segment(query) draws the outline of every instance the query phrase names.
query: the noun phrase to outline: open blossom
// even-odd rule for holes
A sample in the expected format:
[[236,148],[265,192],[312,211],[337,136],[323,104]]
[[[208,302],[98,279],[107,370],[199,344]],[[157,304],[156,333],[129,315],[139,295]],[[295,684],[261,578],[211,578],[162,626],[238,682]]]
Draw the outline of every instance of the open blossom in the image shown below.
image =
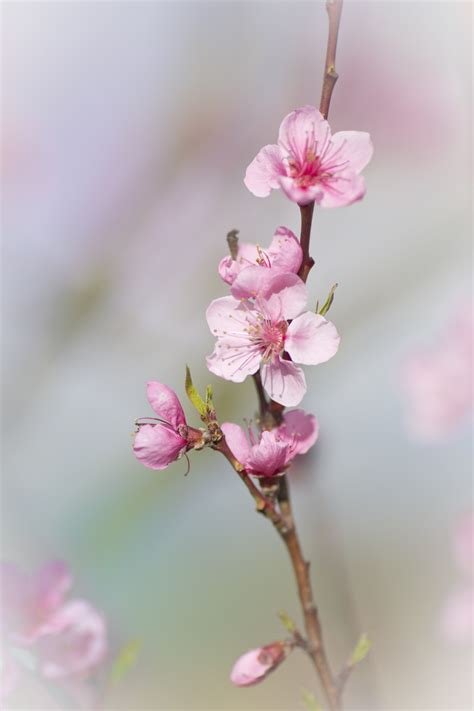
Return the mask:
[[107,650],[107,633],[105,621],[100,613],[85,600],[64,600],[73,582],[67,565],[61,561],[52,561],[33,575],[29,575],[8,563],[1,563],[1,595],[2,629],[5,663],[2,673],[3,695],[13,690],[21,676],[21,666],[11,652],[12,648],[27,650],[35,663],[38,673],[50,679],[82,680],[103,661]]
[[267,197],[272,189],[282,188],[289,198],[302,206],[313,201],[323,207],[333,207],[349,205],[362,198],[365,193],[364,179],[360,174],[372,157],[373,147],[368,133],[356,131],[342,131],[331,135],[330,126],[319,111],[311,106],[305,106],[288,114],[281,123],[277,144],[264,146],[247,169],[244,183],[256,197]]
[[285,413],[283,422],[279,427],[269,431],[264,431],[256,438],[250,427],[247,437],[243,429],[238,425],[231,423],[223,423],[221,428],[225,435],[227,444],[235,458],[244,466],[247,471],[255,476],[269,477],[283,473],[296,455],[306,453],[317,439],[319,428],[317,420],[313,415],[305,413],[302,409]]
[[183,409],[175,392],[167,386],[156,381],[149,381],[147,385],[147,396],[151,407],[159,418],[143,418],[155,421],[151,423],[145,423],[137,422],[138,431],[135,436],[133,451],[137,459],[141,461],[147,467],[158,470],[164,469],[171,463],[177,460],[191,447],[193,442],[200,433],[187,425]]
[[408,401],[407,424],[414,436],[421,440],[430,441],[442,440],[466,420],[472,411],[473,401],[473,340],[474,328],[471,305],[462,305],[457,314],[446,324],[436,344],[432,347],[416,351],[407,358],[404,364],[401,379]]
[[234,382],[242,382],[245,378],[261,369],[263,387],[273,400],[286,406],[298,405],[306,392],[306,384],[303,371],[296,363],[315,365],[327,361],[337,352],[340,339],[335,327],[322,316],[305,310],[308,299],[307,286],[294,274],[283,274],[248,266],[239,274],[231,288],[232,295],[214,300],[207,309],[206,315],[209,328],[217,339],[213,353],[206,359],[209,370],[219,376]]
[[230,256],[225,257],[221,260],[218,270],[221,277],[225,283],[232,285],[238,275],[245,267],[257,265],[266,268],[282,272],[298,273],[302,262],[302,251],[299,241],[292,231],[284,227],[279,227],[275,233],[269,248],[264,250],[258,245],[239,241],[237,255],[235,260]]
[[444,606],[441,616],[441,626],[444,636],[452,642],[462,643],[472,640],[474,629],[474,512],[470,511],[459,521],[454,539],[454,555],[460,569],[465,577],[464,581],[459,583],[456,589],[451,593]]
[[283,642],[275,642],[268,645],[251,650],[240,657],[235,664],[231,672],[230,678],[233,683],[238,686],[249,686],[257,683],[263,680],[269,673],[277,668],[285,659],[289,651],[288,646]]

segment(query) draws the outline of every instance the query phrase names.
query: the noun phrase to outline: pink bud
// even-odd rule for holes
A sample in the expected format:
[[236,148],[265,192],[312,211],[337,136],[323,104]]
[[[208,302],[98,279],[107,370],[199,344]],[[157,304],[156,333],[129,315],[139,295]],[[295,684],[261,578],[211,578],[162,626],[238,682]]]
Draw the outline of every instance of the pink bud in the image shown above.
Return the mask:
[[279,641],[249,651],[240,657],[235,664],[231,672],[230,679],[237,686],[249,686],[260,682],[272,671],[278,667],[284,660],[290,650],[288,646],[283,642]]

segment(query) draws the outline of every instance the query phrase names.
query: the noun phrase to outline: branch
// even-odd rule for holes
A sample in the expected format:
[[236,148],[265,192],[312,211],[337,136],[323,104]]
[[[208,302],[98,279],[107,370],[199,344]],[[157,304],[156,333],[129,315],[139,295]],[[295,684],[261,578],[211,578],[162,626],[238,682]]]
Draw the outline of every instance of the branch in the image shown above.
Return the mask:
[[309,250],[314,206],[314,202],[304,205],[300,205],[301,222],[300,243],[303,254],[303,260],[298,275],[306,283],[310,271],[314,264],[314,259],[310,257]]
[[326,5],[326,9],[328,14],[329,26],[328,38],[326,55],[324,76],[320,104],[320,113],[327,119],[333,91],[338,78],[338,75],[335,68],[336,54],[339,27],[342,8],[343,0],[327,0]]

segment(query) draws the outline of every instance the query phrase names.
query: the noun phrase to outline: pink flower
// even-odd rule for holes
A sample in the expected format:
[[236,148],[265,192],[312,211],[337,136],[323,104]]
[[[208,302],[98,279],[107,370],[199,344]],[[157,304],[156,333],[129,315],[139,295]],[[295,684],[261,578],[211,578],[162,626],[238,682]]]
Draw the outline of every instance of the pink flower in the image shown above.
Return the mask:
[[248,431],[249,437],[248,440],[243,429],[238,425],[231,423],[223,423],[221,428],[224,433],[228,445],[233,455],[245,468],[251,475],[258,476],[271,477],[283,473],[297,454],[305,454],[315,442],[318,436],[319,425],[315,417],[299,409],[285,414],[283,423],[276,429],[261,432],[257,440],[250,426]]
[[407,424],[414,436],[422,440],[429,441],[442,440],[464,421],[472,411],[473,399],[472,376],[472,357],[473,323],[471,307],[462,305],[459,314],[447,323],[441,336],[435,346],[414,352],[406,361],[402,374],[402,384],[408,396],[408,405]]
[[284,272],[298,273],[302,260],[302,250],[298,240],[292,231],[284,227],[279,227],[276,231],[269,248],[264,251],[257,245],[239,241],[237,257],[234,261],[229,255],[221,260],[218,270],[221,277],[225,283],[232,285],[238,275],[245,267],[257,265],[277,271]]
[[233,683],[238,686],[249,686],[257,683],[263,680],[269,673],[277,668],[284,660],[290,650],[283,642],[274,642],[274,643],[248,651],[237,660],[231,672],[230,678]]
[[165,469],[168,465],[181,457],[189,447],[189,430],[182,407],[178,398],[173,390],[167,386],[156,381],[149,381],[147,385],[147,396],[151,407],[159,418],[145,418],[157,421],[155,423],[149,424],[137,422],[138,430],[135,436],[133,451],[136,457],[147,467],[158,470]]
[[286,406],[298,405],[307,389],[302,369],[296,363],[315,365],[327,361],[337,352],[340,339],[334,325],[321,316],[305,310],[308,298],[306,286],[295,274],[282,274],[249,266],[238,275],[231,289],[232,295],[214,300],[207,309],[206,316],[210,330],[218,338],[214,350],[207,360],[209,370],[219,376],[234,382],[242,382],[249,375],[256,373],[260,368],[263,386],[272,399]]
[[444,636],[450,641],[459,643],[471,641],[474,629],[474,514],[471,510],[460,519],[456,529],[453,543],[454,555],[460,569],[467,579],[459,585],[450,595],[444,606],[441,616],[441,626]]
[[314,201],[323,207],[333,207],[349,205],[362,198],[365,193],[365,183],[360,173],[372,157],[373,147],[368,133],[356,131],[342,131],[332,135],[329,125],[318,110],[311,106],[305,106],[288,114],[281,123],[277,144],[264,146],[247,169],[244,183],[251,192],[258,197],[267,197],[272,189],[282,188],[289,198],[302,206]]
[[53,561],[47,564],[34,575],[28,575],[11,564],[3,562],[1,566],[1,601],[3,629],[14,642],[21,644],[30,644],[47,631],[51,617],[62,605],[66,594],[71,586],[72,580],[70,572],[66,564],[61,561]]

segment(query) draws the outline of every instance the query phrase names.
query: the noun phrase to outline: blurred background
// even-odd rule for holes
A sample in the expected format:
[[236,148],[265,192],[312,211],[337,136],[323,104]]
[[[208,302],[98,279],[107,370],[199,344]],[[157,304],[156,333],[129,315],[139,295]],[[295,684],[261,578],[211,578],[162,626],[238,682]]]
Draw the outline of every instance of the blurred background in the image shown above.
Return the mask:
[[[264,201],[251,196],[242,183],[246,167],[262,145],[275,141],[282,116],[304,103],[318,104],[328,25],[323,2],[5,2],[2,8],[3,379],[2,556],[31,571],[53,556],[67,559],[75,575],[75,594],[89,598],[107,617],[112,649],[134,638],[141,641],[139,659],[120,686],[107,692],[104,709],[217,710],[302,709],[301,690],[307,687],[323,700],[310,664],[297,652],[263,684],[247,689],[233,688],[227,677],[236,658],[248,649],[282,637],[279,608],[300,622],[300,611],[285,550],[225,461],[210,451],[193,454],[190,475],[183,460],[161,473],[145,469],[131,454],[134,418],[152,414],[144,393],[147,379],[168,383],[184,399],[184,367],[187,362],[200,389],[212,382],[220,420],[252,417],[256,406],[252,380],[239,387],[208,374],[204,359],[214,345],[203,315],[210,300],[227,293],[216,272],[230,228],[239,228],[241,239],[268,245],[277,225],[299,230],[298,208],[277,191]],[[411,398],[402,385],[404,363],[414,351],[435,348],[447,326],[470,299],[471,116],[471,4],[462,2],[348,2],[344,5],[337,58],[339,76],[330,111],[331,128],[370,131],[376,151],[366,172],[367,194],[362,203],[337,210],[316,210],[311,251],[317,263],[309,282],[312,299],[323,300],[334,281],[340,283],[330,315],[343,338],[337,358],[307,371],[308,393],[302,405],[321,421],[317,446],[291,472],[293,500],[305,552],[310,561],[328,649],[335,668],[342,665],[361,632],[368,632],[374,648],[347,685],[347,709],[446,710],[471,708],[471,654],[468,643],[446,638],[440,621],[444,604],[463,579],[453,556],[453,533],[460,516],[472,506],[470,426],[466,412],[438,437],[421,438],[410,425]],[[26,686],[12,695],[11,708],[55,708],[47,696]]]

